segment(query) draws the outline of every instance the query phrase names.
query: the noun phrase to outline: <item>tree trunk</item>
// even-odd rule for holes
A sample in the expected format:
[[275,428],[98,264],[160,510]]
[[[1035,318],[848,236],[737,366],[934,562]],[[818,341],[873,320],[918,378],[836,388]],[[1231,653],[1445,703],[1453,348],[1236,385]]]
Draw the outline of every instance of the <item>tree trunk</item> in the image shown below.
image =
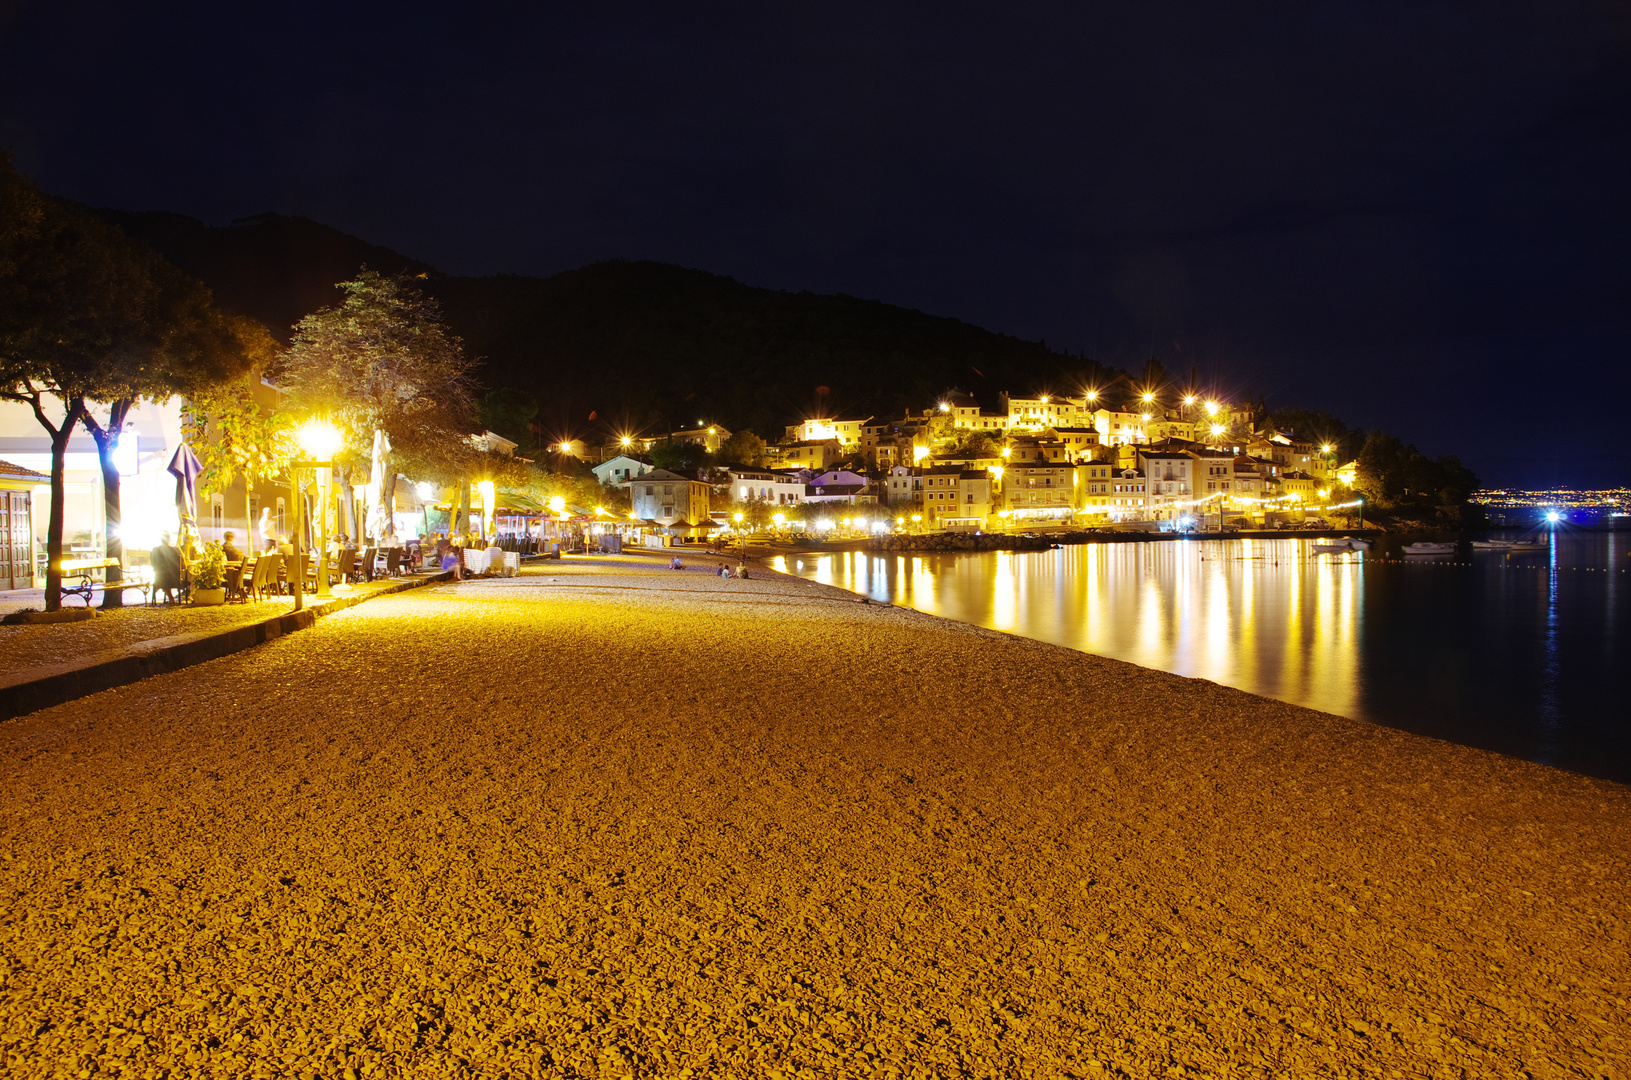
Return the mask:
[[104,488],[105,531],[105,549],[107,559],[121,559],[121,565],[107,568],[105,572],[106,587],[101,607],[105,609],[122,608],[123,588],[117,587],[122,580],[122,538],[121,479],[114,454],[128,414],[135,403],[134,399],[124,398],[109,405],[109,417],[105,427],[98,423],[87,409],[81,419],[97,445]]
[[44,605],[47,612],[60,611],[62,574],[61,567],[65,493],[65,457],[68,442],[75,424],[83,414],[83,400],[77,398],[66,404],[65,415],[60,428],[55,427],[45,418],[39,394],[35,394],[31,402],[38,420],[51,436],[52,450],[51,484],[51,501],[48,517],[47,560]]
[[380,498],[384,510],[385,522],[383,528],[385,535],[389,537],[394,537],[395,531],[395,523],[394,498],[398,473],[388,466],[384,469],[384,474]]
[[461,477],[459,481],[460,496],[459,501],[459,525],[465,532],[469,531],[470,514],[471,510],[470,489],[470,484],[467,477]]

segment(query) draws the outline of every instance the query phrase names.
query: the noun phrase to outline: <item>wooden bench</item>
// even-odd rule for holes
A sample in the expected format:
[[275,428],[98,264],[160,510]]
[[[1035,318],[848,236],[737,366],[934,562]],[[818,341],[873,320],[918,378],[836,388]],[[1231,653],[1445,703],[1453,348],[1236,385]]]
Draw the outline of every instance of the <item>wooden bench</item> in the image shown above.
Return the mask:
[[[74,584],[63,584],[59,591],[59,599],[66,600],[69,595],[79,596],[88,608],[97,591],[105,591],[108,584],[105,580],[97,580],[94,576],[95,572],[121,567],[120,559],[93,559],[63,560],[59,563],[64,580],[76,576],[79,580]],[[118,583],[121,589],[136,589],[141,591],[146,599],[150,594],[151,586],[150,581],[128,578]]]

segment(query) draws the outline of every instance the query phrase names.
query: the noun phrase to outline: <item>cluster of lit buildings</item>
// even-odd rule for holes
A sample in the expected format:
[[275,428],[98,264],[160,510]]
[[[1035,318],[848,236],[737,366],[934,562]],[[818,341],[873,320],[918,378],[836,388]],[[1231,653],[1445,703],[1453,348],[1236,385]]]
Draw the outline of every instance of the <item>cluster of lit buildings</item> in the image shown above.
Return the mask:
[[[782,438],[766,447],[762,466],[728,463],[694,479],[654,469],[638,455],[652,440],[624,440],[603,449],[596,473],[606,485],[629,485],[636,518],[671,525],[729,528],[742,507],[768,507],[782,525],[806,528],[830,527],[987,529],[1042,522],[1094,525],[1153,523],[1162,529],[1290,522],[1353,503],[1354,464],[1338,462],[1334,448],[1292,432],[1253,429],[1249,415],[1222,400],[1135,391],[1119,398],[1086,390],[1078,395],[1001,396],[992,410],[965,393],[952,393],[931,408],[895,419],[834,415],[808,418],[787,426]],[[669,435],[718,449],[732,434],[717,423]]]
[[1631,516],[1631,489],[1578,489],[1560,488],[1543,490],[1507,489],[1485,489],[1474,494],[1471,501],[1484,507],[1487,516],[1492,523],[1500,525],[1527,525],[1538,519],[1588,524]]

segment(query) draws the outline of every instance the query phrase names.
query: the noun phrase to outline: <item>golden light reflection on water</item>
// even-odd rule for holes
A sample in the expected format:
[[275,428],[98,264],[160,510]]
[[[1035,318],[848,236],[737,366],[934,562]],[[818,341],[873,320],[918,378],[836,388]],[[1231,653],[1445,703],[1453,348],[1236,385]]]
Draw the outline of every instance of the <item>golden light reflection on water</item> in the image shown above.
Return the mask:
[[1299,540],[1243,540],[1074,545],[1051,551],[954,555],[836,554],[803,557],[771,565],[878,599],[969,622],[1344,714],[1357,715],[1359,690],[1358,641],[1363,583],[1358,555],[1313,556]]

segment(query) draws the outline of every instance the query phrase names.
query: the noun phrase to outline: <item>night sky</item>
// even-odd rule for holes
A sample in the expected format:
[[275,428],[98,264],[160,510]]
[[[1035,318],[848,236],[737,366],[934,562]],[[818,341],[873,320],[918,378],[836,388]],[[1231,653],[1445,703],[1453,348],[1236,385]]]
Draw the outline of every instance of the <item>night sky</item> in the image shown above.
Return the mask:
[[457,273],[551,273],[609,257],[651,258],[726,274],[753,285],[852,294],[948,315],[1125,366],[1155,353],[1170,369],[1391,430],[1432,454],[1460,453],[1489,484],[1631,484],[1624,416],[1631,394],[1631,7],[1623,2],[1308,3],[934,4],[594,4],[581,11],[537,5],[0,3],[0,141],[47,191],[105,207],[174,210],[217,224],[265,211],[305,215]]

